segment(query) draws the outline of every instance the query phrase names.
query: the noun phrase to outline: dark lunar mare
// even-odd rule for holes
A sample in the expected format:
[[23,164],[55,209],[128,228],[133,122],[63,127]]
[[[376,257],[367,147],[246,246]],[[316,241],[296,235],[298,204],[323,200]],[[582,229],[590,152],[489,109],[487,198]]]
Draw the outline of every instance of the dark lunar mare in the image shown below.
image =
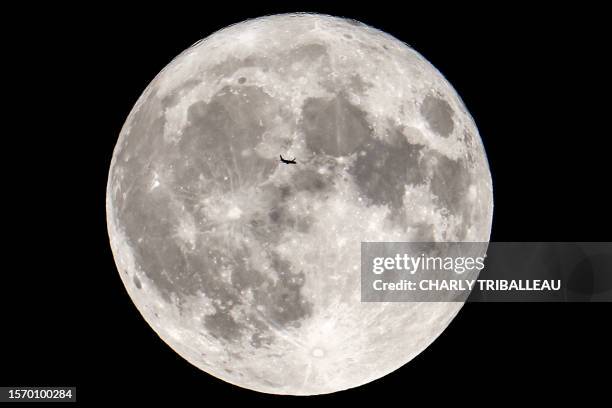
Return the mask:
[[[472,219],[471,209],[466,200],[472,177],[464,159],[452,160],[422,145],[409,143],[401,127],[395,126],[384,139],[375,138],[365,112],[350,102],[346,95],[340,91],[334,98],[309,98],[304,102],[300,127],[305,137],[306,145],[315,157],[322,155],[334,158],[355,155],[355,160],[348,170],[361,194],[365,197],[368,205],[384,205],[389,207],[392,220],[400,225],[413,227],[405,210],[404,196],[407,186],[414,186],[430,182],[432,192],[437,198],[438,205],[450,213],[461,216],[463,221],[457,239],[464,239]],[[452,109],[445,100],[427,94],[421,105],[421,112],[432,129],[442,137],[448,137],[454,126]],[[433,225],[418,225],[420,238],[424,240],[433,240]]]
[[[275,160],[263,158],[253,152],[275,113],[286,115],[278,104],[258,88],[245,86],[235,89],[228,86],[222,89],[207,103],[198,101],[190,107],[188,113],[189,125],[185,128],[176,145],[162,141],[164,129],[163,103],[173,103],[172,97],[160,102],[152,93],[133,116],[129,140],[135,140],[139,143],[127,143],[118,151],[114,175],[122,173],[135,177],[128,182],[115,176],[112,182],[120,185],[113,197],[118,224],[123,226],[128,243],[133,250],[136,263],[166,301],[176,301],[181,308],[186,298],[203,292],[212,302],[215,312],[202,318],[209,334],[228,341],[237,341],[247,334],[252,345],[258,347],[268,344],[273,337],[269,328],[298,326],[302,320],[310,316],[312,307],[300,293],[305,281],[304,272],[293,270],[290,263],[268,247],[264,254],[279,279],[274,281],[248,263],[254,249],[246,245],[226,247],[214,234],[198,234],[192,248],[176,238],[177,228],[183,219],[190,216],[198,222],[198,193],[214,185],[229,190],[263,183],[278,164]],[[277,228],[273,235],[280,236],[283,230],[295,228],[307,230],[310,220],[283,218],[282,204],[271,208],[269,216]],[[272,197],[288,195],[287,189],[313,191],[322,188],[321,182],[313,173],[306,172],[296,177],[294,185],[278,188]],[[244,303],[242,290],[251,290],[254,295],[254,303],[248,307],[250,326],[244,322],[248,319],[235,320],[229,310]],[[151,174],[154,170],[163,175],[176,190],[167,185],[151,190]],[[231,285],[224,280],[221,273],[225,269],[232,270]],[[136,275],[133,279],[138,290],[143,286]],[[251,152],[247,157],[239,154],[244,150]],[[259,224],[270,225],[269,220]]]

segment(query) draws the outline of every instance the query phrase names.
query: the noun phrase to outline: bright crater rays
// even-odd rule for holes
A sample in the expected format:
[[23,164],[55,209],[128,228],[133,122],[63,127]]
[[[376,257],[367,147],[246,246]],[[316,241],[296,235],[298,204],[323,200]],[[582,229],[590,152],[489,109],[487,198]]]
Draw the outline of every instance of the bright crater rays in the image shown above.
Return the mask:
[[[365,241],[488,241],[491,226],[492,186],[486,156],[476,126],[457,94],[443,76],[416,51],[385,33],[353,21],[321,15],[301,14],[271,16],[239,23],[214,34],[180,54],[148,86],[126,121],[113,154],[107,189],[107,221],[113,253],[124,284],[143,317],[168,345],[199,369],[234,384],[266,393],[308,395],[333,392],[364,384],[392,372],[416,356],[444,330],[463,304],[459,303],[360,303],[360,242]],[[297,159],[297,165],[280,164],[278,155]]]

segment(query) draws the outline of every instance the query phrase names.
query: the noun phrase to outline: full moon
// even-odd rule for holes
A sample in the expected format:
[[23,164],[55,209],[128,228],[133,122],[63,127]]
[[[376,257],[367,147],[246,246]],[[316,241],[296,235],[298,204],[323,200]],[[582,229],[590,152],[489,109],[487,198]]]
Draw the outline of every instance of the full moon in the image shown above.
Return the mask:
[[[108,231],[115,261],[128,293],[146,321],[169,346],[190,363],[209,374],[241,387],[272,394],[310,395],[335,392],[369,383],[405,365],[436,339],[462,307],[462,302],[360,302],[360,242],[399,241],[430,242],[489,241],[493,208],[492,183],[484,147],[473,120],[454,89],[432,65],[408,45],[383,32],[356,21],[317,14],[283,14],[249,20],[218,31],[184,51],[164,68],[143,92],[126,121],[115,148],[109,173],[106,201]],[[281,163],[279,157],[296,160],[296,164]]]

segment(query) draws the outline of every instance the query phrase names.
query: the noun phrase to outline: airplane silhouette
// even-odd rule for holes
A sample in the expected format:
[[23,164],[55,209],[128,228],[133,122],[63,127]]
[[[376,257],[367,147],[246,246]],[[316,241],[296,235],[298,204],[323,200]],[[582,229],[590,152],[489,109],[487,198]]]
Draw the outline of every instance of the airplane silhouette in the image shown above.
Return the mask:
[[282,157],[282,155],[280,155],[280,161],[285,164],[297,164],[295,158],[291,160],[287,160]]

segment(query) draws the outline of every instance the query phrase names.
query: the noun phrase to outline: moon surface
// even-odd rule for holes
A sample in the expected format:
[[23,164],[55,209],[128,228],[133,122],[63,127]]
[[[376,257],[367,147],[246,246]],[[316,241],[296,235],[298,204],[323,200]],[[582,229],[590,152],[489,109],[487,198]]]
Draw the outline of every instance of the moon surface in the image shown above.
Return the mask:
[[[167,65],[145,90],[127,119],[114,151],[107,186],[107,222],[111,245],[120,275],[131,298],[147,322],[172,349],[198,368],[229,383],[265,393],[303,395],[329,393],[365,384],[396,370],[420,353],[444,330],[463,305],[459,302],[361,303],[360,298],[360,245],[362,241],[489,241],[493,207],[491,177],[485,152],[475,124],[458,95],[444,77],[415,50],[386,33],[352,20],[314,14],[284,14],[253,19],[226,28],[193,45]],[[279,156],[298,159],[296,166],[279,163]]]

